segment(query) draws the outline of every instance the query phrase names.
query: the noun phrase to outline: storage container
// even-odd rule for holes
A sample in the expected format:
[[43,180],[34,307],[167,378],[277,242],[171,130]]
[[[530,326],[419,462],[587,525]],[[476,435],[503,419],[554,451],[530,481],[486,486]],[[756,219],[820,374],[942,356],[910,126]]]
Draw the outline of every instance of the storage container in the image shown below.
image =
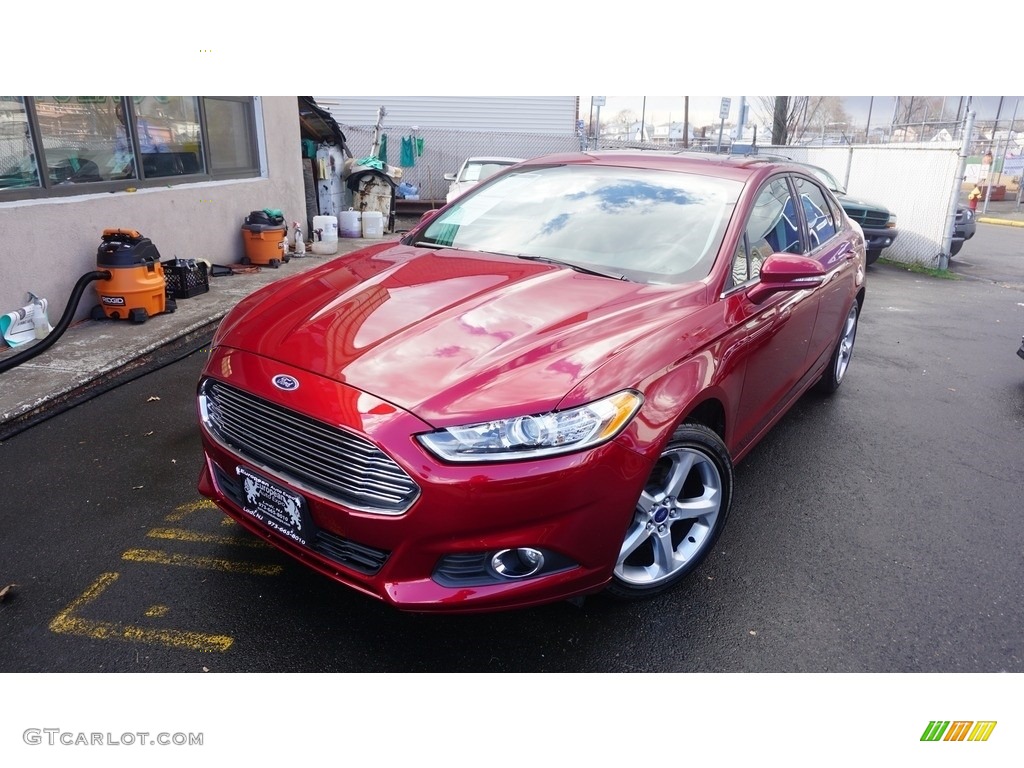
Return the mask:
[[174,259],[162,263],[166,286],[167,295],[175,299],[190,298],[209,291],[209,279],[207,263],[190,259]]
[[350,208],[348,211],[342,211],[339,215],[339,232],[341,237],[346,238],[358,238],[362,236],[361,227],[361,213]]
[[362,214],[362,234],[363,238],[374,239],[383,237],[384,231],[383,214],[378,211],[364,211]]
[[312,245],[311,249],[314,254],[325,255],[336,254],[338,250],[338,222],[337,217],[330,215],[319,215],[313,217]]

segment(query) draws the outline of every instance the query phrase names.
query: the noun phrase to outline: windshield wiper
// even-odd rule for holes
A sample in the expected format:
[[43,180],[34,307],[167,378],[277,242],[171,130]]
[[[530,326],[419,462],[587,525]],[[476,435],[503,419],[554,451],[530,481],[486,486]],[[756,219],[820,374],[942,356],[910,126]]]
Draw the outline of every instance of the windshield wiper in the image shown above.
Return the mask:
[[520,254],[515,257],[522,259],[541,262],[569,268],[577,272],[619,280],[626,280],[625,275],[592,267],[585,266],[548,257]]
[[626,280],[625,275],[618,273],[602,270],[592,267],[585,266],[570,262],[542,256],[524,254],[508,253],[497,253],[500,255],[509,256],[521,259],[540,262],[568,268],[578,272],[598,276],[619,280]]

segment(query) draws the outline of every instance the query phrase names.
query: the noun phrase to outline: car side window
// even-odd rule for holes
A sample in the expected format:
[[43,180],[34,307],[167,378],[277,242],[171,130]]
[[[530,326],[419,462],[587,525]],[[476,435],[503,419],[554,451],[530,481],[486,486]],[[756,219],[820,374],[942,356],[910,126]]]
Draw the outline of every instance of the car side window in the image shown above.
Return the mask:
[[802,207],[808,228],[810,250],[812,251],[829,240],[836,235],[837,231],[835,216],[829,205],[827,198],[818,185],[806,179],[798,178],[794,180],[799,193]]
[[833,217],[837,231],[841,231],[846,228],[845,223],[845,218],[842,213],[842,209],[839,203],[832,197],[826,195],[829,205],[830,210],[832,211]]
[[758,278],[762,263],[774,252],[804,253],[804,248],[790,188],[784,177],[771,180],[761,191],[754,204],[742,238],[733,257],[732,282],[734,286]]

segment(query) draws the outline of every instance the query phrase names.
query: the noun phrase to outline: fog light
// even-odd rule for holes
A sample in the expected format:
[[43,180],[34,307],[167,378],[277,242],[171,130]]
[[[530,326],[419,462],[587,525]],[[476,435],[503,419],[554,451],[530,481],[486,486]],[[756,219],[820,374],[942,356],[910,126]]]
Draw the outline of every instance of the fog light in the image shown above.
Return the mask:
[[529,577],[540,571],[544,564],[544,556],[542,552],[533,548],[524,547],[512,549],[504,549],[494,554],[490,561],[491,569],[499,576],[510,579],[517,579]]

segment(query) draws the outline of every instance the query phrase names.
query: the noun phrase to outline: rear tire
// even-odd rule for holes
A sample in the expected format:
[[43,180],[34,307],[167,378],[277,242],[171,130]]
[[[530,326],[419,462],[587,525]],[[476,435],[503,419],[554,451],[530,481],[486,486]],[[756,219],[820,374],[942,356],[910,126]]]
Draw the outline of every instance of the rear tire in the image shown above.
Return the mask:
[[624,537],[607,591],[610,595],[622,599],[636,599],[649,597],[669,589],[693,571],[711,551],[724,526],[730,508],[733,482],[733,466],[726,446],[714,431],[700,424],[682,424],[675,432],[656,463],[639,499]]
[[859,303],[855,300],[844,323],[830,360],[829,365],[816,386],[817,390],[824,394],[832,394],[840,387],[847,371],[852,356],[856,335],[860,308]]

